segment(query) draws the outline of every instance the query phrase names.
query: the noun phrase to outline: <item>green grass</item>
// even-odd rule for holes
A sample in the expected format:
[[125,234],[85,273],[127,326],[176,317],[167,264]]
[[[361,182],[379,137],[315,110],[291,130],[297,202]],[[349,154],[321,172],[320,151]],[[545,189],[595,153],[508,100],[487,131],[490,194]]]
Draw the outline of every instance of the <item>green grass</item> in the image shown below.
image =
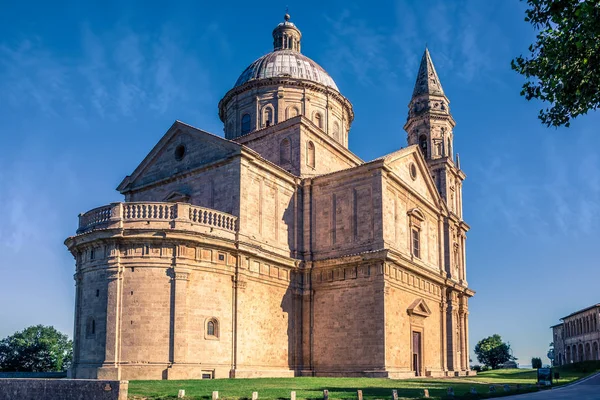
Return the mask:
[[[291,390],[296,391],[297,399],[323,399],[323,389],[328,389],[330,399],[357,399],[357,389],[362,389],[364,400],[391,399],[392,389],[398,390],[398,399],[420,399],[424,388],[428,388],[431,399],[442,399],[446,397],[448,387],[453,387],[457,398],[472,399],[504,396],[503,384],[511,385],[511,392],[505,394],[517,394],[516,385],[522,384],[521,392],[536,390],[536,370],[511,369],[482,372],[476,376],[455,378],[419,379],[398,380],[367,378],[316,378],[310,377],[288,378],[195,380],[179,381],[129,381],[129,396],[133,399],[175,399],[179,389],[186,389],[186,399],[211,399],[212,391],[219,391],[219,399],[250,399],[253,391],[257,391],[260,399],[289,399]],[[600,368],[596,367],[583,370],[572,368],[558,369],[561,375],[560,384],[568,383],[587,375]],[[470,387],[475,387],[480,396],[469,395]],[[489,393],[489,385],[496,385],[496,395]],[[534,385],[530,390],[525,385]]]

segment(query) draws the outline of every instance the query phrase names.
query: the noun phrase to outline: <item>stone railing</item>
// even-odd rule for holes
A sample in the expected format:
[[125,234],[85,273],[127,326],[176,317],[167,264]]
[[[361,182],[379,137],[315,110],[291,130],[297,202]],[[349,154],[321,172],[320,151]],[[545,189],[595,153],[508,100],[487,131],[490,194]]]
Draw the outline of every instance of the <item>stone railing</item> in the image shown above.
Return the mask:
[[208,228],[210,233],[216,229],[225,233],[235,233],[237,229],[237,217],[230,214],[211,209],[183,203],[146,202],[119,202],[93,209],[79,216],[79,227],[76,233],[80,234],[96,230],[116,228],[149,229],[184,229],[198,231],[201,227]]

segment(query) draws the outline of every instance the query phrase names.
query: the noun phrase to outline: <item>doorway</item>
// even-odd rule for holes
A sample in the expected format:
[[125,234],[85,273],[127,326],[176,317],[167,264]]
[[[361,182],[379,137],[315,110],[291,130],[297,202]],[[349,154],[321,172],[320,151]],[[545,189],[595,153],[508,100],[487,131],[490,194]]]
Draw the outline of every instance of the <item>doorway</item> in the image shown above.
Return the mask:
[[422,350],[421,341],[421,332],[412,331],[412,366],[416,376],[421,376],[421,369],[422,359],[421,348]]

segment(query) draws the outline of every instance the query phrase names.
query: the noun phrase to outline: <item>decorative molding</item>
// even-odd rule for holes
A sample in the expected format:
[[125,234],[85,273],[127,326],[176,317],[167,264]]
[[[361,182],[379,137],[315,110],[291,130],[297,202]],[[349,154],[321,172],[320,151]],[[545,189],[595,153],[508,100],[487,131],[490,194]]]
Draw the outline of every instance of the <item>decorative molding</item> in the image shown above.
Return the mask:
[[420,298],[416,300],[408,307],[407,311],[410,316],[415,315],[425,317],[427,317],[431,315],[431,311],[424,300],[424,299]]
[[181,280],[188,281],[190,273],[189,272],[175,271],[174,272],[173,279],[176,280]]

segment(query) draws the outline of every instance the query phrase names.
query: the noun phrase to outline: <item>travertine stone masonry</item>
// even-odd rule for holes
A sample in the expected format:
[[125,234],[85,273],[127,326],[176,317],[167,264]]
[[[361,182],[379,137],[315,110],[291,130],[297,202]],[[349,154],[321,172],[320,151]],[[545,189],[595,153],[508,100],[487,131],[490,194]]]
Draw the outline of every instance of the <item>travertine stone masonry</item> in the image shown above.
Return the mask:
[[224,123],[225,139],[176,121],[138,167],[117,187],[126,200],[99,207],[80,215],[78,232],[64,242],[75,258],[76,292],[73,377],[80,378],[128,379],[192,379],[306,376],[365,376],[378,377],[449,376],[469,374],[468,300],[475,293],[467,286],[465,261],[467,224],[462,219],[462,182],[466,177],[452,153],[454,121],[428,52],[423,56],[406,126],[409,146],[366,163],[348,149],[349,128],[354,118],[352,106],[322,68],[299,53],[301,34],[288,17],[274,30],[275,51],[249,67],[220,103],[220,116]]

